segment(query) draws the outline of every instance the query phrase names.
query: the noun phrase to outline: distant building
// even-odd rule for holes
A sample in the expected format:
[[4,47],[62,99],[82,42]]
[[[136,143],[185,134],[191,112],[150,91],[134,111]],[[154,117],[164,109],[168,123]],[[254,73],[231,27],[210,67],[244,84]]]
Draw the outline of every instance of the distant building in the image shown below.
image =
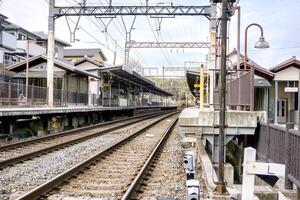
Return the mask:
[[[67,103],[67,105],[71,104],[76,103],[88,104],[88,99],[89,77],[96,79],[100,78],[86,71],[77,68],[71,63],[63,60],[55,59],[54,62],[54,99],[56,104]],[[40,88],[35,92],[40,96],[40,90],[43,90],[41,99],[46,100],[47,78],[47,55],[39,55],[29,59],[29,86],[33,88]],[[14,83],[22,87],[18,87],[18,94],[25,94],[24,88],[26,75],[25,71],[26,69],[26,61],[22,61],[8,67],[7,70],[13,72],[12,81]]]
[[[102,77],[101,76],[101,71],[100,69],[104,67],[103,63],[98,62],[86,56],[85,56],[82,58],[77,60],[74,64],[76,67],[78,69],[86,71],[96,76]],[[101,95],[103,86],[101,83],[102,83],[100,79],[96,79],[93,77],[89,77],[89,94],[96,96]],[[90,100],[93,101],[91,100],[95,101],[95,100],[91,98]],[[92,104],[92,102],[89,103]]]
[[[299,119],[299,106],[298,104],[299,100],[298,98],[300,74],[300,61],[295,56],[285,61],[270,69],[275,75],[275,76],[272,82],[272,88],[270,92],[270,106],[271,110],[274,115],[275,122],[282,123],[293,122],[298,123]],[[277,104],[274,103],[277,101]]]
[[[4,70],[3,65],[8,66],[21,61],[24,60],[27,55],[27,49],[29,57],[45,54],[47,53],[47,34],[40,32],[33,32],[29,31],[22,27],[7,20],[8,18],[0,13],[0,66],[2,66],[1,71],[0,69],[0,74],[4,74]],[[59,39],[55,39],[55,50],[57,58],[63,58],[63,48],[71,46],[71,45]]]
[[108,60],[101,49],[95,49],[91,48],[93,49],[64,49],[64,59],[69,61],[71,62],[75,62],[83,58],[83,57],[87,57],[92,59],[98,62],[103,63]]
[[[55,41],[55,57],[59,59],[63,59],[64,57],[64,48],[69,47],[72,45],[62,40],[56,38]],[[48,43],[48,35],[46,33],[42,32],[32,32],[35,34],[39,36],[39,38],[36,43],[41,46],[45,48],[47,51]]]

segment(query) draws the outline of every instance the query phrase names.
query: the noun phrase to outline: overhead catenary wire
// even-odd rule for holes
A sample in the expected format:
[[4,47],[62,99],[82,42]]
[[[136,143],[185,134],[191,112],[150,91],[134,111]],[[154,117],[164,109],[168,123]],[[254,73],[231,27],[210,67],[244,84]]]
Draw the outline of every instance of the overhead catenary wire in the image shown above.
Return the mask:
[[[125,38],[126,32],[126,31],[123,27],[121,23],[117,17],[116,20],[117,22],[121,28],[122,32],[123,31],[125,32],[123,33],[122,34],[119,28],[115,22],[115,20],[112,21],[114,22],[112,22],[114,26],[115,26],[117,30],[120,34],[123,39],[126,40]],[[138,49],[133,49],[135,54],[137,54],[135,55],[141,58],[141,60],[145,61],[145,59],[142,55],[142,54],[139,53]],[[101,0],[99,0],[100,4],[103,5],[104,5]],[[109,1],[107,0],[106,1],[109,5]]]
[[[95,40],[95,42],[89,42],[92,43],[96,43],[100,45],[111,52],[114,53],[114,50],[111,49],[104,44],[97,38],[94,36],[88,31],[82,27],[83,26],[78,25],[78,29],[79,27],[80,29],[81,30],[89,36]],[[77,24],[76,23],[73,19],[69,18],[67,19],[70,20],[73,24]],[[47,0],[43,0],[49,5],[50,5],[49,1]],[[118,57],[123,58],[121,55],[117,54]],[[69,1],[67,0],[66,0],[67,2]]]
[[[80,26],[78,27],[81,29],[90,36],[91,36],[95,39],[103,46],[107,49],[114,53],[114,50],[110,49],[110,47],[106,45],[105,45],[98,39],[92,35],[92,34],[85,30]],[[91,23],[93,23],[96,27],[102,31],[103,28],[105,28],[100,22],[96,20],[99,23],[97,24],[93,19],[92,17],[91,19],[91,15],[88,19]],[[108,32],[107,35],[109,39],[110,39],[114,46],[115,46],[116,41]],[[116,45],[121,52],[125,53],[125,52],[122,46],[121,46],[117,43]],[[72,5],[69,0],[65,0],[68,4]],[[117,52],[118,57],[124,58],[124,54],[123,56],[120,56]],[[80,4],[78,1],[74,0],[73,0],[75,3]],[[73,22],[74,24],[74,21]]]
[[[159,41],[154,31],[150,21],[147,15],[146,18],[150,27],[154,37],[157,43],[158,41],[159,43]],[[170,59],[167,53],[165,53],[165,52],[161,47],[160,49],[164,56],[169,66],[171,65]],[[141,0],[139,0],[141,4],[142,6],[143,4]]]
[[[142,56],[142,55],[137,52],[135,52],[136,56],[139,57],[137,61],[139,60],[141,61],[145,61],[145,60]],[[109,33],[105,33],[110,37],[111,40],[114,44],[114,46],[116,41]],[[125,51],[117,42],[117,46],[120,50],[121,49],[122,52],[125,53]],[[123,35],[119,29],[118,27],[117,30],[118,30],[120,34],[124,39],[125,41],[124,33]],[[94,24],[96,23],[91,21],[94,21],[91,19],[90,21],[100,29],[98,25]],[[98,20],[97,21],[101,27],[102,26],[104,25],[100,24]],[[113,20],[112,22],[115,26],[116,27],[117,27],[115,23],[114,22]],[[99,1],[101,5],[104,5],[100,0]],[[119,23],[120,24],[119,20],[117,18],[117,20]],[[74,2],[79,3],[75,0],[72,1],[76,1]],[[107,3],[109,2],[107,1],[106,1]],[[121,27],[123,26],[121,25],[120,25]],[[123,30],[122,28],[121,30]]]

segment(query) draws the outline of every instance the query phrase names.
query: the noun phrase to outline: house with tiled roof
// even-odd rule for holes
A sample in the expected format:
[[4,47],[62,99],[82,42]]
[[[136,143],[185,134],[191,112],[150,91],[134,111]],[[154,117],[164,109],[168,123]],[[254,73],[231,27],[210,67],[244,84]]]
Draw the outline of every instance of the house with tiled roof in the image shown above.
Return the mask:
[[83,58],[83,57],[87,57],[92,59],[98,62],[103,63],[106,61],[107,61],[107,59],[102,50],[98,48],[90,48],[76,49],[70,48],[68,49],[64,49],[64,59],[69,60],[67,61],[75,62]]
[[298,123],[299,119],[299,90],[300,68],[300,61],[295,56],[271,68],[270,71],[275,74],[274,79],[272,83],[272,88],[270,92],[270,106],[271,110],[274,115],[274,121],[278,123],[282,123],[293,122]]

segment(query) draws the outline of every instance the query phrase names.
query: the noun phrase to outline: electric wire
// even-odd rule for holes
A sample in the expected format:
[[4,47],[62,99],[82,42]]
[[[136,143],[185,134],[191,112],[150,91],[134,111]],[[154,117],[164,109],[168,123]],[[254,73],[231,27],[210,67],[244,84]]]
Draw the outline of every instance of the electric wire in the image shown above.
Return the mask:
[[[154,31],[151,23],[147,15],[146,18],[150,27],[154,37],[157,43],[158,41],[159,43],[159,41]],[[164,56],[169,66],[171,66],[170,58],[166,52],[165,54],[165,52],[160,46],[160,49]],[[141,0],[139,0],[142,6],[143,6],[143,4]]]

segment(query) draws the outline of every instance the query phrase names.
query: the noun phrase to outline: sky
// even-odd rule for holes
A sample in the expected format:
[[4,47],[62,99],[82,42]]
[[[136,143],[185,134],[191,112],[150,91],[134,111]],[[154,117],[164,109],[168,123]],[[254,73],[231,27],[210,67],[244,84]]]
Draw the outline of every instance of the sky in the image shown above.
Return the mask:
[[[300,57],[300,0],[240,0],[240,4],[242,12],[241,21],[241,52],[244,53],[244,32],[247,25],[251,23],[258,23],[263,27],[266,41],[270,42],[271,48],[260,50],[254,49],[254,45],[258,39],[260,35],[259,29],[255,27],[250,28],[248,34],[248,56],[263,67],[270,68],[294,56]],[[209,41],[209,21],[204,17],[178,17],[170,19],[163,19],[159,30],[159,24],[158,20],[143,16],[136,17],[131,39],[135,41],[175,41],[179,42],[188,41],[204,42]],[[108,23],[110,19],[103,19],[102,22],[94,17],[81,17],[79,23],[79,28],[76,32],[76,42],[71,44],[73,48],[101,48],[107,57],[110,64],[113,62],[113,53],[117,48],[117,64],[121,64],[124,59],[125,29],[120,17],[113,19],[107,28],[107,32],[104,31],[104,24]],[[42,31],[47,32],[48,5],[47,0],[0,0],[1,3],[0,12],[8,17],[8,20],[30,31]],[[208,49],[132,49],[130,53],[130,58],[137,60],[143,67],[159,67],[184,66],[185,62],[205,62]],[[64,40],[70,43],[70,32],[65,18],[61,17],[56,22],[56,37]],[[229,51],[236,47],[236,29],[237,14],[231,17],[229,25]],[[208,0],[173,0],[173,5],[209,5]],[[113,0],[113,5],[140,5],[145,3],[145,0]],[[77,5],[82,0],[56,0],[57,5],[63,6]],[[88,5],[107,5],[108,0],[87,0]],[[149,0],[149,4],[155,5],[164,3],[166,5],[170,5],[170,0],[165,1],[161,0]],[[126,26],[128,30],[134,17],[123,17]],[[76,17],[68,18],[72,32],[74,29],[74,23],[77,19]]]

